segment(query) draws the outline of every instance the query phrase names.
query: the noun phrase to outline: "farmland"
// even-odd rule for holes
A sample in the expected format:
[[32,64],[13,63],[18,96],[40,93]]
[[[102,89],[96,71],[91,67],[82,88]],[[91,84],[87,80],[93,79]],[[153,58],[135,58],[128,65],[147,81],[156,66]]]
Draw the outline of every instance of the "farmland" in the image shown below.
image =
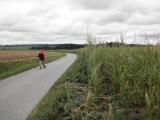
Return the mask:
[[79,57],[75,64],[71,68],[51,89],[48,93],[34,110],[31,114],[28,119],[38,120],[51,119],[59,120],[63,119],[68,120],[130,120],[159,120],[160,118],[160,64],[160,48],[151,46],[135,47],[127,47],[123,46],[115,47],[106,47],[105,45],[97,46],[93,45],[92,42],[84,49],[80,50],[76,52],[79,56]]
[[[37,66],[38,66],[38,62],[37,57],[39,51],[25,50],[19,51],[21,50],[1,50],[0,53],[0,79],[3,79],[10,76],[21,72]],[[65,54],[63,53],[59,53],[51,51],[47,51],[47,61],[45,62],[50,62],[55,60],[59,58],[64,56]]]
[[[0,62],[3,61],[10,61],[22,59],[31,58],[36,58],[36,56],[37,56],[39,51],[16,51],[6,50],[8,51],[4,50],[1,50],[0,53],[1,57],[0,55]],[[47,52],[47,56],[52,56],[57,54],[55,52],[53,55],[53,52]]]

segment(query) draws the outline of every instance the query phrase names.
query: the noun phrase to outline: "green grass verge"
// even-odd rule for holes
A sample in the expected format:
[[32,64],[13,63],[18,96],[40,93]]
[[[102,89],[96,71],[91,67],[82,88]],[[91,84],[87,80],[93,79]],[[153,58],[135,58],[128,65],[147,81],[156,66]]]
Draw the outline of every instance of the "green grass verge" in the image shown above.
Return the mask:
[[[32,59],[25,59],[13,61],[0,62],[0,80],[1,80],[10,76],[14,75],[18,73],[20,73],[24,71],[35,67],[38,66],[38,61],[34,58],[30,58]],[[48,63],[52,61],[56,60],[65,56],[67,54],[63,53],[59,53],[53,56],[47,57],[46,63]]]
[[31,113],[28,117],[27,120],[58,120],[60,119],[59,116],[62,116],[62,112],[64,111],[63,107],[64,107],[67,100],[66,100],[67,98],[65,86],[65,82],[74,78],[78,63],[78,58],[75,63],[62,75],[60,79],[56,82],[55,83],[44,97]]

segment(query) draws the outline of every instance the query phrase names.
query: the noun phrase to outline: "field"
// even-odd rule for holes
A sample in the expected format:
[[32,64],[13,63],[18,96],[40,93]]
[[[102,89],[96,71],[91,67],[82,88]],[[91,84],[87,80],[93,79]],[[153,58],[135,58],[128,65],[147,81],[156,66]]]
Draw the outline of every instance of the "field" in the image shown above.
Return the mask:
[[[0,55],[0,62],[3,61],[10,61],[22,59],[32,58],[36,58],[36,56],[37,56],[39,51],[30,51],[32,50],[28,51],[13,51],[9,50],[11,51],[7,50],[9,51],[3,50],[1,50],[0,53],[1,57]],[[55,52],[53,55],[53,52],[47,52],[47,56],[52,56],[57,54]]]
[[51,119],[58,120],[118,120],[160,120],[160,54],[160,48],[151,46],[135,47],[127,47],[123,46],[117,47],[107,47],[104,45],[96,46],[91,43],[88,47],[84,49],[77,52],[79,58],[69,71],[69,73],[66,73],[52,88],[44,98],[34,110],[28,118],[30,120],[46,120],[44,119],[53,120]]
[[[0,53],[0,80],[10,76],[21,72],[37,66],[38,66],[38,62],[37,57],[39,51],[25,50],[19,51],[21,50],[1,50]],[[62,53],[59,53],[51,51],[47,51],[46,55],[47,57],[47,61],[45,62],[50,62],[64,56],[66,54]]]

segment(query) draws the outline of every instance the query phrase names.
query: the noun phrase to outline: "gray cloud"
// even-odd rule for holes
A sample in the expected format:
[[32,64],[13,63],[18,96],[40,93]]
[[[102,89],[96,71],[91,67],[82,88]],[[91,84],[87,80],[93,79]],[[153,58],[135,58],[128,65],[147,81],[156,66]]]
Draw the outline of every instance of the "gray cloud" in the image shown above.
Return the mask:
[[155,39],[159,40],[160,28],[160,4],[159,0],[122,0],[85,0],[48,0],[50,1],[42,0],[11,0],[0,0],[0,44],[7,44],[38,43],[63,43],[67,42],[76,43],[85,43],[85,35],[87,30],[87,26],[89,26],[89,31],[97,36],[97,40],[101,41],[106,40],[111,41],[115,41],[118,35],[122,32],[126,34],[126,42],[130,43],[130,42],[134,41],[134,35],[143,33],[147,34],[150,39]]
[[100,9],[100,10],[103,9],[107,9],[114,5],[114,2],[117,0],[98,0],[100,1],[94,0],[89,0],[91,1],[87,0],[69,0],[72,4],[85,9],[97,9],[95,10]]
[[120,12],[116,13],[111,14],[113,15],[107,16],[103,16],[105,17],[98,22],[101,24],[105,24],[114,22],[123,23],[127,21],[128,19],[129,17],[130,19],[131,14],[121,13],[123,12]]

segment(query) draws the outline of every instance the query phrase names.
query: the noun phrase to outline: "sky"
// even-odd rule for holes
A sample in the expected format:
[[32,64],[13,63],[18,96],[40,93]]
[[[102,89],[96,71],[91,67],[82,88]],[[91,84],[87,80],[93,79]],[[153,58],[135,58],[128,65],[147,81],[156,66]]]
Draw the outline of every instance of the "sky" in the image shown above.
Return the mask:
[[96,37],[97,42],[116,42],[120,41],[120,36],[122,36],[123,34],[124,42],[129,43],[135,43],[139,44],[150,43],[155,44],[160,43],[160,0],[0,0],[0,45],[21,44],[51,44],[70,43],[74,43],[81,44],[86,43],[86,38],[87,34],[91,34]]

